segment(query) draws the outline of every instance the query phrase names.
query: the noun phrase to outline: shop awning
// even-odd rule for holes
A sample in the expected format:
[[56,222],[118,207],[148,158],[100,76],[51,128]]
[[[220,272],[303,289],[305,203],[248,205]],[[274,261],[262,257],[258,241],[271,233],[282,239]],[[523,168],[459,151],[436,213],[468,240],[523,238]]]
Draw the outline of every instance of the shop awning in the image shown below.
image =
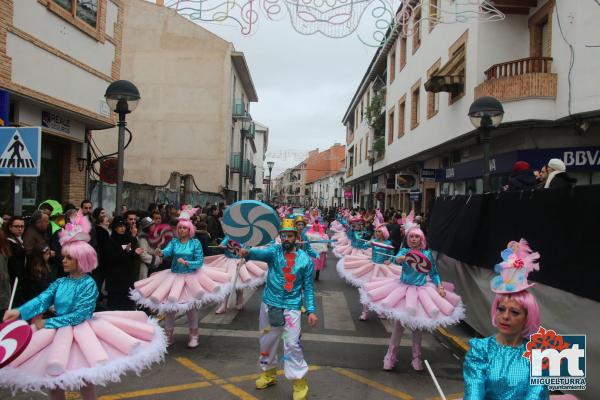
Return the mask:
[[465,48],[463,47],[457,51],[449,61],[436,72],[425,84],[426,91],[435,93],[442,92],[458,93],[462,91],[464,87],[465,75],[464,77],[465,54]]

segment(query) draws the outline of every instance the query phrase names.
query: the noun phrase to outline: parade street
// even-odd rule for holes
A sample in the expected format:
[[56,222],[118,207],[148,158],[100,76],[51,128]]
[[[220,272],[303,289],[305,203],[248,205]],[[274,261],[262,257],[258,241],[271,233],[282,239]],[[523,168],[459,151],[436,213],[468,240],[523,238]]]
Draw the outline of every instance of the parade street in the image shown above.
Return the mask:
[[[311,368],[307,378],[310,385],[310,399],[358,399],[362,400],[413,399],[437,399],[439,395],[428,373],[413,371],[410,365],[411,333],[407,331],[398,354],[399,363],[393,372],[382,371],[382,360],[387,348],[392,325],[386,321],[380,321],[373,312],[367,322],[357,320],[361,309],[358,298],[358,291],[341,280],[335,270],[336,258],[330,253],[327,266],[315,284],[319,322],[317,328],[309,329],[304,317],[302,338],[306,359]],[[164,363],[156,365],[142,374],[141,379],[130,373],[120,382],[96,389],[100,400],[133,399],[188,399],[219,400],[286,399],[291,397],[291,382],[287,381],[280,369],[277,385],[261,391],[255,389],[254,382],[259,372],[258,361],[258,312],[262,287],[254,291],[244,293],[247,300],[244,311],[229,310],[225,315],[215,315],[213,307],[202,310],[200,325],[200,346],[195,349],[187,349],[187,324],[183,315],[178,321],[174,346],[170,347]],[[462,376],[462,361],[457,360],[450,350],[444,347],[431,335],[427,334],[423,340],[423,356],[431,365],[448,399],[461,398],[463,389]],[[20,393],[14,397],[19,400],[48,398],[44,394]],[[66,399],[79,399],[79,392],[70,392]],[[10,392],[1,389],[0,398],[10,398]]]

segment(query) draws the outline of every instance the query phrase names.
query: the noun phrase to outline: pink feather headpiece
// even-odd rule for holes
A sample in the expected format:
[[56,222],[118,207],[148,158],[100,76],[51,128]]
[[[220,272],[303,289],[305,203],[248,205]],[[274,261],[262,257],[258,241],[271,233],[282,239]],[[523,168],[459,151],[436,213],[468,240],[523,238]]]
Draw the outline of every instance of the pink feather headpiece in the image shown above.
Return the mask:
[[403,218],[403,227],[406,235],[410,230],[421,227],[420,226],[420,225],[414,222],[414,211],[411,210],[411,211],[406,218]]
[[62,247],[66,245],[66,244],[78,241],[90,242],[91,238],[89,233],[91,230],[91,225],[87,217],[84,216],[81,210],[78,210],[77,214],[71,218],[64,228],[64,229],[59,232],[59,241]]
[[198,210],[198,208],[194,208],[190,205],[183,205],[178,219],[181,220],[191,220]]

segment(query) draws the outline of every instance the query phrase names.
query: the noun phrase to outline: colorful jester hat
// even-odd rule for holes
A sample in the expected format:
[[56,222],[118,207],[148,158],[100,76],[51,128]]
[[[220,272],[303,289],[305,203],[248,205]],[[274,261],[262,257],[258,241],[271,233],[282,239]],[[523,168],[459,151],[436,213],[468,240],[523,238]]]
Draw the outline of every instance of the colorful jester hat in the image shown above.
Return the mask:
[[519,292],[527,289],[535,285],[535,283],[528,283],[527,278],[529,273],[534,270],[538,271],[540,267],[538,263],[540,256],[539,252],[533,252],[524,238],[518,242],[514,241],[509,242],[506,249],[501,252],[501,256],[503,261],[495,266],[495,271],[498,275],[491,280],[491,288],[493,292],[500,294],[507,294]]
[[191,220],[198,210],[198,208],[194,208],[190,205],[182,205],[182,206],[178,220]]
[[59,233],[59,241],[62,246],[77,241],[82,241],[89,242],[91,239],[89,232],[91,231],[91,225],[88,218],[84,215],[80,209],[75,216],[71,218],[69,222],[65,226]]

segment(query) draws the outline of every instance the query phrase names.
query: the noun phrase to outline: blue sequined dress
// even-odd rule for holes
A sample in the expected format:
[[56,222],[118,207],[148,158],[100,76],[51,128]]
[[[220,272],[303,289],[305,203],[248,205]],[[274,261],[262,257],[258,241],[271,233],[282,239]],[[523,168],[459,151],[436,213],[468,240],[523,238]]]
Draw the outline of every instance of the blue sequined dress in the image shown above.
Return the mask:
[[25,351],[7,366],[0,370],[0,386],[8,386],[14,390],[35,391],[50,389],[76,390],[85,384],[104,385],[109,382],[117,382],[124,373],[131,371],[138,373],[151,364],[162,360],[166,351],[166,341],[162,330],[155,321],[149,318],[145,313],[137,311],[115,311],[94,313],[98,292],[95,281],[88,274],[78,278],[64,277],[55,281],[41,294],[18,308],[21,318],[27,320],[38,317],[53,305],[56,316],[45,320],[45,327],[39,331],[35,329],[31,340]]
[[529,360],[522,356],[526,350],[525,343],[517,347],[505,346],[498,343],[495,335],[486,338],[470,340],[470,349],[466,354],[463,368],[465,392],[463,400],[549,400],[549,392],[545,386],[529,386],[530,369]]

